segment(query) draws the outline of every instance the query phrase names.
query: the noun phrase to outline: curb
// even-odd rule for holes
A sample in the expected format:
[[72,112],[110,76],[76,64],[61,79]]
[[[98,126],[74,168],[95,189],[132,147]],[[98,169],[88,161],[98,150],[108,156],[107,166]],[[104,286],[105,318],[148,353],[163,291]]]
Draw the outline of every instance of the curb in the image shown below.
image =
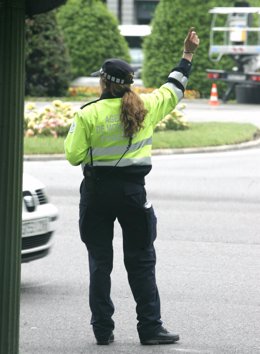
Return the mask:
[[24,155],[23,161],[51,161],[64,160],[66,159],[64,154],[51,154],[47,155],[41,154],[43,155]]
[[[255,140],[238,144],[228,145],[215,146],[211,147],[193,148],[166,149],[158,149],[152,150],[152,155],[155,156],[162,155],[185,154],[201,153],[214,152],[219,152],[239,150],[247,149],[256,147],[260,145],[260,138]],[[64,154],[54,154],[52,155],[24,155],[24,161],[51,161],[64,160],[66,159]]]
[[162,155],[181,154],[204,153],[209,152],[220,152],[227,151],[242,150],[252,148],[259,146],[260,146],[260,138],[255,140],[238,144],[228,145],[215,146],[209,147],[193,148],[165,149],[161,149],[153,150],[152,155]]

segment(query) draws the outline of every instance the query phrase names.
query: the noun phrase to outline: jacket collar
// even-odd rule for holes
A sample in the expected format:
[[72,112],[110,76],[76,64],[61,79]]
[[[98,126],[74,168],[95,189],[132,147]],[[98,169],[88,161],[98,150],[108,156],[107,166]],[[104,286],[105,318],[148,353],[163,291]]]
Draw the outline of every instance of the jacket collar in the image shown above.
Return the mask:
[[89,105],[90,105],[104,99],[118,98],[122,98],[123,96],[123,94],[115,96],[114,96],[109,92],[103,92],[100,97],[100,98],[97,99],[93,101],[87,103],[81,106],[80,109],[82,109]]
[[114,96],[109,92],[103,92],[100,97],[100,100],[105,99],[118,98],[122,98],[124,94],[125,93],[119,94],[121,95]]

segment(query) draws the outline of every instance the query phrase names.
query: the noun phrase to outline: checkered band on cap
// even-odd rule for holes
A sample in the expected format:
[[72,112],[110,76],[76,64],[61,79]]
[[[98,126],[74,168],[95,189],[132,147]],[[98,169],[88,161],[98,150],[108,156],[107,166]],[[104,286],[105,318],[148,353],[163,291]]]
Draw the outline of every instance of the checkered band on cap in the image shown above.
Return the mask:
[[114,82],[118,84],[124,84],[125,82],[125,80],[123,79],[117,78],[114,76],[109,75],[108,73],[104,72],[104,71],[101,67],[100,72],[100,74],[106,78],[108,80],[112,82]]

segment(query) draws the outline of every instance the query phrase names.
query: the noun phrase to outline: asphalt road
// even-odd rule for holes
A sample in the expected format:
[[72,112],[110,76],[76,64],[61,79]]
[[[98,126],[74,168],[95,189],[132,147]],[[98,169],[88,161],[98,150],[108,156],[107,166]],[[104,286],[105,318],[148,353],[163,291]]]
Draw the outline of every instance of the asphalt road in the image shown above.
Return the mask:
[[219,106],[214,106],[210,105],[208,100],[202,99],[204,100],[198,99],[200,100],[184,100],[181,102],[185,103],[186,107],[184,111],[185,116],[188,121],[200,122],[205,121],[229,122],[250,123],[260,127],[260,105],[254,104],[238,104],[229,102],[224,104],[219,100]]
[[256,148],[242,151],[196,154],[159,156],[153,157],[153,169],[147,179],[148,195],[154,206],[158,217],[158,235],[156,246],[158,258],[157,277],[162,306],[162,318],[167,328],[180,334],[181,340],[177,345],[146,347],[139,344],[136,328],[135,306],[127,281],[122,258],[122,242],[120,230],[116,223],[114,243],[115,253],[113,276],[112,296],[115,304],[116,342],[108,347],[96,346],[89,323],[90,317],[88,306],[88,274],[87,255],[78,233],[78,187],[81,180],[80,168],[70,166],[66,161],[29,161],[24,163],[24,170],[39,178],[46,184],[53,203],[59,208],[60,216],[54,244],[51,254],[43,259],[22,266],[20,354],[132,353],[166,353],[251,354],[260,353],[260,266],[260,230],[259,215],[260,193],[260,150]]

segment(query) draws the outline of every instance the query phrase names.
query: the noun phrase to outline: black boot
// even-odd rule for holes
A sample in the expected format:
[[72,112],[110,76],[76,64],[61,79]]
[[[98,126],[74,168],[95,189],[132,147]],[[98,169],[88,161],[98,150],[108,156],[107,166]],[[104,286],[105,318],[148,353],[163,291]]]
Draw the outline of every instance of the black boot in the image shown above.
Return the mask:
[[179,335],[168,332],[165,328],[162,327],[156,334],[151,337],[144,339],[140,339],[141,344],[144,345],[149,345],[168,344],[172,344],[178,341],[179,339]]
[[113,331],[110,336],[108,337],[110,338],[96,338],[97,342],[97,345],[108,345],[113,342],[114,342],[114,336]]

